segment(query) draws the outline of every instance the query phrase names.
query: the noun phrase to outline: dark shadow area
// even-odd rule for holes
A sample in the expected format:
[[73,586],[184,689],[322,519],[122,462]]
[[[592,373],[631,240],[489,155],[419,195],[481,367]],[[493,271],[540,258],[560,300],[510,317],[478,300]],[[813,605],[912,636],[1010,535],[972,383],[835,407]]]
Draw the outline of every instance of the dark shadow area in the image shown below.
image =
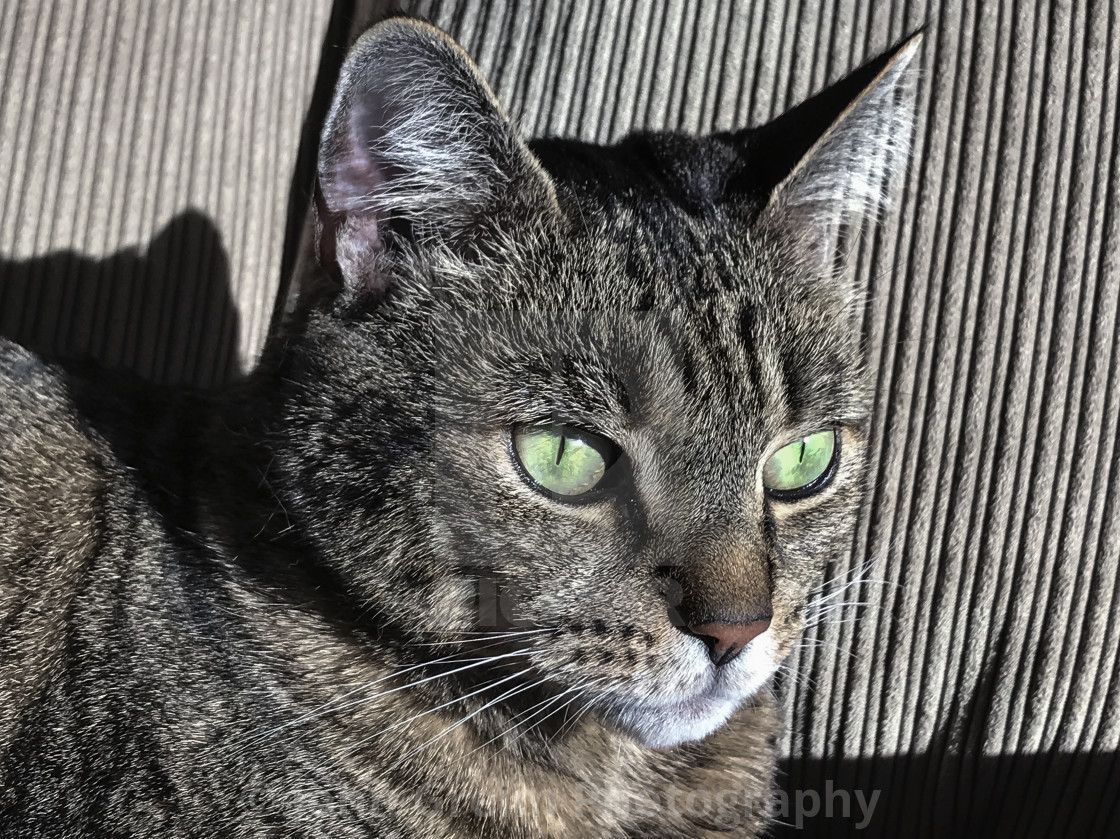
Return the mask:
[[867,758],[858,760],[787,760],[781,768],[779,804],[788,806],[773,837],[928,837],[935,839],[1021,839],[1032,837],[1120,837],[1120,753],[1065,753],[987,757],[951,754]]
[[129,369],[146,379],[163,384],[217,387],[238,374],[238,315],[231,296],[229,263],[218,229],[210,218],[193,209],[176,216],[144,249],[126,249],[100,260],[70,251],[61,251],[23,261],[12,261],[0,256],[0,334],[46,357],[92,360],[105,367]]

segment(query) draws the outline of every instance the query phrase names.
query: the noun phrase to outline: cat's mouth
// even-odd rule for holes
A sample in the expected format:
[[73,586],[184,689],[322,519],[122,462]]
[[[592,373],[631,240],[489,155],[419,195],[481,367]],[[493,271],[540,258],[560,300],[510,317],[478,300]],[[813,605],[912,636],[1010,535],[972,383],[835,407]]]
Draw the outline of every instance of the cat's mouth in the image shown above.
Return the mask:
[[618,692],[602,697],[602,716],[649,747],[666,747],[707,737],[724,725],[740,705],[764,687],[777,669],[775,643],[767,632],[754,641],[739,660],[727,666],[706,668],[697,678],[690,690],[654,695],[637,695]]

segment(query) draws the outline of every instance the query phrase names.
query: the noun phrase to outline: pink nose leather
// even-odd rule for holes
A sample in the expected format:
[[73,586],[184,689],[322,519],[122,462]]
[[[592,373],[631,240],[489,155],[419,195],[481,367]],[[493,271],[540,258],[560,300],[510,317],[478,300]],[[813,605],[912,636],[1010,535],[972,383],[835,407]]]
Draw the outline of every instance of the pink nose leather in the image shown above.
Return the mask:
[[767,630],[770,625],[770,616],[746,623],[731,623],[713,622],[690,626],[690,631],[706,640],[709,646],[709,655],[714,664],[720,666],[730,663],[750,641]]

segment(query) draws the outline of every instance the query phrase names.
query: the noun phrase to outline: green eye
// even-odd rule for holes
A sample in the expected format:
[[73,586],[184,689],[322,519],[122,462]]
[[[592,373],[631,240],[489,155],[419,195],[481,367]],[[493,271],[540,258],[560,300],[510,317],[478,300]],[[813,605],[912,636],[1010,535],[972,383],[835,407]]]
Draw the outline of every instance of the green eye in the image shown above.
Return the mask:
[[563,426],[546,428],[532,427],[515,428],[513,435],[514,451],[525,473],[538,487],[555,496],[567,498],[583,495],[598,486],[617,457],[618,449],[612,442],[601,436]]
[[763,467],[763,484],[768,493],[775,498],[790,500],[807,496],[823,488],[831,478],[838,453],[838,435],[831,429],[812,434],[783,447],[773,454]]

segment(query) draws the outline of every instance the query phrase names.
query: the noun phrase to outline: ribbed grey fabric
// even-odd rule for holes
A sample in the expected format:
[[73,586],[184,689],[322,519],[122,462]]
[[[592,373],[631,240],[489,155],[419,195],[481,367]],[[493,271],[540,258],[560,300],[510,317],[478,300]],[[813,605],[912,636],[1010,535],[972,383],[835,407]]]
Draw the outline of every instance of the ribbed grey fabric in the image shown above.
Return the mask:
[[[820,796],[819,814],[788,812],[810,834],[877,836],[1120,836],[1120,491],[1118,311],[1120,304],[1120,133],[1120,20],[1113,0],[997,0],[984,4],[857,0],[545,2],[431,0],[400,5],[435,21],[462,41],[528,134],[562,134],[607,141],[637,127],[709,131],[760,122],[927,22],[914,164],[888,223],[862,241],[854,268],[868,288],[865,322],[869,363],[877,380],[871,488],[854,545],[835,565],[832,602],[865,603],[824,612],[782,684],[789,718],[787,788],[808,808]],[[253,355],[278,283],[280,215],[325,20],[323,8],[295,2],[266,15],[261,4],[211,4],[122,5],[107,22],[90,10],[74,17],[8,4],[0,21],[0,220],[0,253],[23,260],[62,246],[101,256],[122,244],[145,243],[181,208],[194,205],[216,220],[190,216],[161,259],[173,274],[222,263],[205,249],[225,243],[234,302],[242,314],[241,357]],[[35,271],[12,284],[0,273],[0,330],[59,336],[93,292],[37,284]],[[134,305],[133,317],[94,323],[97,340],[130,349],[118,356],[151,369],[153,346],[135,343],[136,311],[146,311],[140,280],[161,276],[134,268],[120,298]],[[299,153],[289,230],[298,229],[314,148],[310,130]],[[321,112],[345,39],[328,39],[310,122]],[[339,3],[333,13],[352,34],[385,11],[382,4]],[[190,320],[200,313],[188,295],[182,313],[165,303],[164,318]],[[865,829],[853,793],[878,797]],[[190,343],[170,369],[199,368]]]
[[206,383],[222,379],[253,356],[268,327],[282,252],[290,180],[331,10],[329,2],[261,2],[165,0],[34,0],[0,3],[0,332],[46,352],[85,353],[162,380]]

